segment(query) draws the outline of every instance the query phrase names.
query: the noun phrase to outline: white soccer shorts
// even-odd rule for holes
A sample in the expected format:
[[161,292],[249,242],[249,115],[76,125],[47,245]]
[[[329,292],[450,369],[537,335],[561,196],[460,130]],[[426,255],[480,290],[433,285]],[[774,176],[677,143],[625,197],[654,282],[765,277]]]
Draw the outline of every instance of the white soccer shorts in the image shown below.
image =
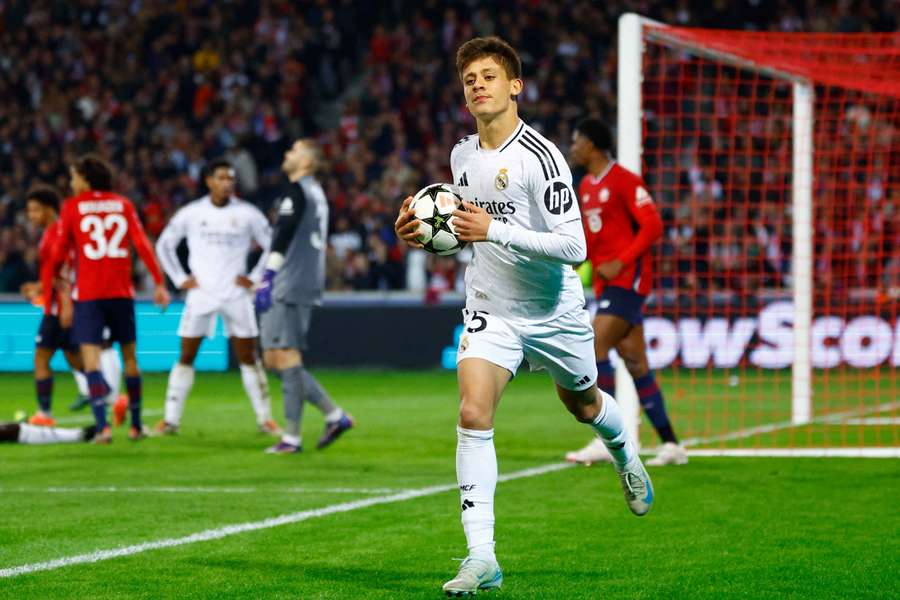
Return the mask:
[[546,369],[556,384],[565,389],[576,391],[587,389],[596,384],[597,373],[594,349],[594,335],[588,312],[582,309],[574,310],[550,321],[539,322],[511,317],[502,317],[482,311],[466,310],[462,311],[464,316],[464,331],[460,337],[457,356],[457,364],[467,358],[481,358],[509,370],[514,376],[523,359],[527,360],[532,370]]
[[196,288],[188,291],[178,330],[179,337],[197,338],[202,337],[211,337],[215,334],[216,316],[220,314],[223,320],[226,337],[253,338],[259,334],[253,302],[253,295],[248,291],[236,297],[221,299]]

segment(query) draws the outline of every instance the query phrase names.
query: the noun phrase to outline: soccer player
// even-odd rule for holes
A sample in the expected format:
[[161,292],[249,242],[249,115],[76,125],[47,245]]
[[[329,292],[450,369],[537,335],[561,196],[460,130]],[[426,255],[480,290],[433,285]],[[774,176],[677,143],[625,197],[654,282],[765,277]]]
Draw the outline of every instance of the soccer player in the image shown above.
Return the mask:
[[92,425],[84,428],[63,428],[31,425],[24,423],[6,422],[0,424],[0,443],[17,443],[29,445],[41,445],[61,443],[69,443],[91,441],[95,435],[96,427]]
[[[179,210],[169,222],[157,241],[156,250],[165,272],[177,287],[187,293],[178,333],[181,338],[180,357],[170,371],[166,395],[164,419],[157,424],[155,432],[162,435],[178,432],[186,400],[194,381],[194,362],[204,336],[212,335],[217,314],[223,319],[226,332],[239,363],[243,386],[254,410],[259,431],[280,436],[281,430],[272,418],[266,374],[257,358],[256,338],[258,334],[252,289],[260,279],[265,263],[264,254],[249,275],[245,274],[247,258],[254,242],[266,250],[271,242],[271,229],[266,218],[259,209],[235,196],[235,170],[226,159],[215,159],[207,165],[205,180],[209,193]],[[177,246],[185,237],[188,245],[190,274],[184,271],[177,254]]]
[[[50,361],[57,350],[62,350],[66,360],[78,380],[83,378],[81,362],[78,346],[71,341],[71,329],[60,326],[60,314],[64,314],[64,320],[71,322],[72,302],[69,293],[60,293],[58,284],[50,274],[41,275],[41,279],[49,279],[54,287],[50,293],[51,301],[43,306],[43,314],[35,343],[34,372],[38,411],[28,420],[31,425],[50,426],[55,424],[51,411],[53,383],[53,374],[50,368]],[[44,230],[39,245],[39,267],[41,271],[51,268],[50,254],[59,236],[58,212],[61,196],[53,187],[41,185],[34,187],[26,193],[26,215],[31,224]],[[40,281],[22,284],[22,294],[30,301],[42,299]]]
[[[666,411],[662,393],[649,366],[643,328],[642,306],[651,288],[653,276],[650,246],[662,236],[663,224],[645,184],[639,176],[625,169],[611,157],[612,137],[609,127],[598,119],[589,118],[582,121],[575,128],[571,150],[573,162],[588,169],[579,186],[582,216],[589,258],[594,268],[593,287],[599,305],[593,323],[598,376],[597,384],[606,393],[613,394],[615,387],[614,371],[609,360],[609,352],[614,347],[633,378],[641,404],[662,442],[659,453],[646,464],[653,466],[688,463],[687,453],[678,441]],[[584,448],[566,455],[567,461],[588,464],[611,460],[604,444],[596,437]]]
[[70,168],[70,181],[74,195],[66,200],[61,211],[59,239],[52,252],[51,265],[42,280],[45,305],[49,304],[53,277],[70,252],[74,250],[76,270],[72,335],[75,342],[79,344],[97,429],[93,442],[108,444],[112,441],[111,430],[107,423],[105,398],[110,392],[110,387],[99,370],[104,328],[108,326],[111,342],[118,342],[123,357],[131,423],[129,439],[137,440],[147,436],[141,421],[141,378],[136,356],[136,338],[131,242],[155,281],[154,302],[163,307],[168,306],[169,298],[159,265],[132,203],[129,199],[113,192],[113,173],[111,167],[99,156],[88,154],[79,158]]
[[[626,430],[614,398],[597,389],[592,332],[579,278],[572,267],[585,260],[585,240],[569,169],[557,147],[519,119],[516,99],[522,91],[521,61],[514,49],[497,37],[471,39],[460,47],[456,56],[457,71],[463,85],[466,106],[476,120],[477,134],[464,138],[451,150],[451,171],[465,201],[464,209],[454,212],[457,237],[473,243],[474,257],[466,273],[465,331],[460,338],[457,359],[460,404],[457,437],[456,465],[468,554],[455,577],[442,586],[447,595],[475,594],[480,589],[500,587],[502,574],[495,555],[493,499],[498,477],[493,437],[494,415],[503,391],[524,358],[534,368],[548,369],[561,401],[577,420],[589,425],[608,445],[629,507],[636,516],[648,513],[653,499],[651,481]],[[418,225],[407,197],[395,225],[398,235],[412,246],[421,246],[415,241]]]
[[259,313],[264,362],[268,368],[273,369],[281,379],[286,423],[285,432],[278,444],[267,449],[266,453],[281,454],[297,453],[303,449],[300,429],[304,401],[318,407],[325,417],[325,429],[317,443],[317,449],[324,449],[354,425],[353,417],[336,405],[318,381],[304,366],[302,353],[307,350],[307,335],[313,306],[320,303],[325,281],[325,249],[329,209],[326,196],[315,176],[320,160],[318,148],[310,138],[296,141],[285,153],[282,168],[289,182],[278,204],[278,214],[275,231],[262,282],[256,292],[256,305]]
[[[71,408],[76,410],[89,401],[87,381],[81,369],[81,359],[78,345],[71,341],[71,327],[63,328],[60,324],[60,314],[64,312],[63,320],[70,323],[73,308],[69,278],[70,264],[63,267],[64,277],[55,280],[50,273],[45,277],[53,282],[52,305],[45,306],[36,341],[34,361],[34,373],[39,410],[28,420],[32,425],[51,426],[56,423],[51,414],[53,379],[50,362],[55,351],[61,348],[76,381],[79,397]],[[38,249],[40,269],[50,269],[50,256],[59,236],[59,225],[58,214],[61,196],[55,188],[45,185],[37,185],[26,193],[26,215],[31,225],[44,229]],[[121,372],[121,363],[115,350],[107,346],[101,353],[101,371],[113,388],[106,401],[112,404],[118,395],[118,384]],[[30,301],[40,304],[43,298],[41,280],[44,276],[37,281],[24,283],[20,292]],[[116,402],[116,407],[122,406],[121,402]]]

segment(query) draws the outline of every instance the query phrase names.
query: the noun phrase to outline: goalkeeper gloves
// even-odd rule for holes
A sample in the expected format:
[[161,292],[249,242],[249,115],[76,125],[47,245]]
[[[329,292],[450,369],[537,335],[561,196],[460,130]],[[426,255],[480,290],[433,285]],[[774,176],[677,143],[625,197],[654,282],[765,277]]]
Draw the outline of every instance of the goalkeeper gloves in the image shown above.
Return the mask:
[[261,282],[256,290],[255,301],[256,310],[261,313],[266,311],[272,307],[272,292],[274,279],[276,274],[275,270],[267,268],[264,273]]

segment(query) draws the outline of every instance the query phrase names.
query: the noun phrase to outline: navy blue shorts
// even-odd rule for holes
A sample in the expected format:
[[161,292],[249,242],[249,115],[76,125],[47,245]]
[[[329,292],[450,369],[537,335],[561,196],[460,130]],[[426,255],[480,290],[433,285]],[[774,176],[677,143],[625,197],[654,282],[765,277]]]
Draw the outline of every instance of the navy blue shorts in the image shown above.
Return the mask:
[[78,351],[78,346],[73,340],[71,334],[71,328],[63,328],[60,324],[58,316],[45,314],[42,318],[36,338],[36,346],[42,348],[49,349],[55,351],[60,349],[64,351]]
[[75,302],[72,335],[74,341],[79,344],[92,344],[101,345],[104,341],[104,328],[108,328],[110,334],[108,341],[113,342],[117,341],[121,344],[130,343],[136,341],[136,330],[134,304],[133,298],[115,298]]
[[598,299],[596,314],[609,314],[619,317],[636,326],[643,323],[642,307],[646,297],[630,289],[614,286],[606,286]]

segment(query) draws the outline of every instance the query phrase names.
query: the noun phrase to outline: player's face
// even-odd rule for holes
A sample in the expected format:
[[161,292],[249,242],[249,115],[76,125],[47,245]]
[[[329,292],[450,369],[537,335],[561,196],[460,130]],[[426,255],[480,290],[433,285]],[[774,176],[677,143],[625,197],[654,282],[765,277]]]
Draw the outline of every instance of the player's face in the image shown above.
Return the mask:
[[26,214],[27,218],[31,224],[37,227],[42,227],[46,225],[49,209],[43,204],[35,200],[31,200],[29,199],[26,204]]
[[285,153],[282,168],[285,173],[290,173],[307,168],[310,160],[310,152],[303,141],[296,141],[289,150]]
[[521,91],[523,83],[521,79],[510,79],[505,70],[491,55],[474,60],[465,67],[463,73],[463,78],[464,93],[467,107],[476,119],[490,119],[508,110],[512,102],[510,97],[518,95]]
[[234,169],[221,167],[215,170],[210,176],[206,178],[206,183],[210,191],[210,196],[213,201],[218,204],[223,204],[234,193],[235,187],[235,178]]
[[582,135],[577,130],[573,134],[572,144],[570,152],[572,160],[575,164],[582,166],[587,165],[590,159],[590,154],[594,147],[587,137]]

